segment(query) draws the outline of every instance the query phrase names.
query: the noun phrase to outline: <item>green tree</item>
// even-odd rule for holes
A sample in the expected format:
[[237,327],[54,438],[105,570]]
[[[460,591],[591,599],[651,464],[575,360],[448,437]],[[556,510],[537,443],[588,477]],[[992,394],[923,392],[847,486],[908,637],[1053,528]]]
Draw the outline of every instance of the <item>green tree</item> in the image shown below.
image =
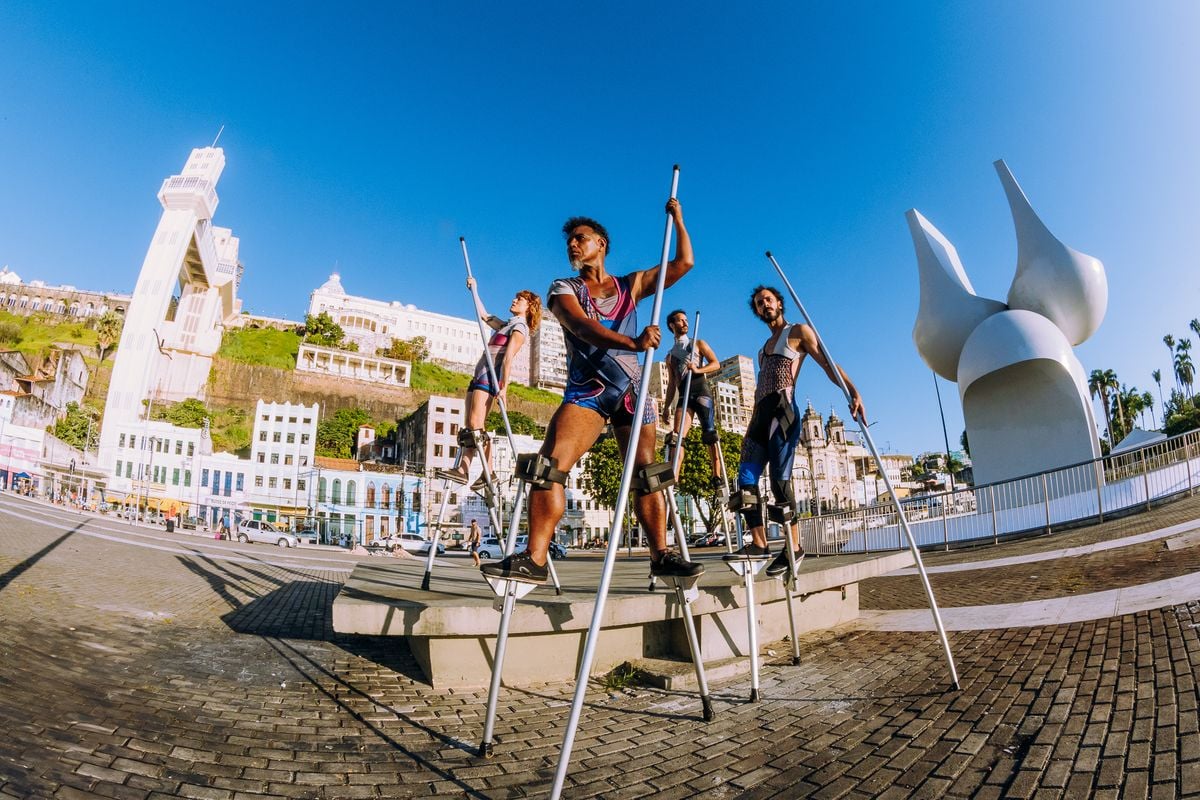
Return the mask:
[[[537,423],[533,418],[521,412],[509,409],[508,414],[510,424],[514,434],[528,435],[542,440],[545,436],[545,428]],[[484,429],[504,435],[505,431],[501,414],[497,411],[490,411],[487,416]]]
[[1103,370],[1095,369],[1090,374],[1088,384],[1089,389],[1093,398],[1100,397],[1106,420],[1106,438],[1111,442],[1113,441],[1112,422],[1109,406],[1108,391],[1112,384],[1110,376],[1115,380],[1115,373],[1111,370]]
[[1169,364],[1173,369],[1174,363],[1175,349],[1175,338],[1170,334],[1165,334],[1162,340],[1165,346],[1167,346],[1169,353]]
[[[712,531],[718,528],[714,507],[717,491],[711,486],[712,472],[711,459],[707,445],[702,443],[700,427],[694,425],[685,437],[680,476],[677,488],[679,494],[692,497],[699,501],[696,505],[703,520],[705,529]],[[738,465],[743,437],[733,431],[720,431],[721,452],[731,489],[735,488]]]
[[53,435],[73,448],[86,451],[95,447],[98,443],[100,428],[99,424],[100,412],[93,407],[86,405],[81,406],[75,402],[68,402],[64,417],[56,422],[52,429]]
[[307,315],[305,319],[304,332],[304,341],[318,346],[346,349],[343,344],[345,336],[343,329],[332,318],[327,312],[321,312],[316,315]]
[[[1151,374],[1158,388],[1160,407],[1161,408],[1165,409],[1165,403],[1163,400],[1161,380],[1161,370],[1155,368]],[[1165,423],[1165,416],[1164,419],[1164,425]]]
[[353,456],[359,427],[373,422],[367,412],[360,408],[339,410],[319,423],[315,445],[315,455],[342,458],[349,458]]
[[1181,389],[1185,391],[1186,398],[1191,399],[1194,393],[1192,387],[1195,374],[1194,365],[1190,355],[1192,344],[1189,339],[1183,338],[1176,345],[1176,352],[1174,360],[1174,370]]
[[968,435],[966,429],[964,429],[960,437],[960,444],[964,452],[970,457],[970,453]]
[[429,347],[426,337],[419,336],[406,340],[393,338],[388,348],[381,348],[376,351],[376,355],[408,362],[412,364],[422,363],[429,358]]
[[582,490],[603,507],[614,508],[619,493],[623,466],[623,455],[614,436],[604,435],[599,438],[589,450],[582,467]]
[[14,346],[20,343],[23,338],[23,334],[22,327],[19,323],[10,321],[0,322],[0,344],[4,344]]
[[1176,412],[1167,417],[1163,432],[1168,436],[1174,436],[1200,427],[1200,408],[1190,404],[1183,406]]
[[97,344],[98,358],[102,362],[115,344],[119,341],[123,328],[124,318],[115,312],[110,310],[96,318],[94,326],[97,336]]
[[203,427],[204,421],[213,417],[202,400],[195,398],[187,398],[185,400],[157,407],[154,412],[154,419],[166,421],[180,427],[197,429]]

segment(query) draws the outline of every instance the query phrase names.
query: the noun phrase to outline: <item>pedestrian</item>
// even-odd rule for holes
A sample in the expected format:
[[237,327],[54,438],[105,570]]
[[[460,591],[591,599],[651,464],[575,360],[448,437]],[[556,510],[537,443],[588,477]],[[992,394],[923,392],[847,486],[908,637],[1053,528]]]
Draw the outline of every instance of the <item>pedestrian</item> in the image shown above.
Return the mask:
[[479,551],[482,537],[482,532],[477,520],[472,520],[467,540],[467,546],[475,567],[479,567],[481,563],[479,555]]
[[[725,486],[724,469],[718,448],[719,434],[716,423],[715,404],[706,376],[719,370],[720,363],[708,343],[701,339],[690,342],[687,313],[678,308],[667,316],[668,329],[675,335],[675,342],[666,359],[668,370],[668,384],[663,412],[673,414],[674,421],[672,435],[673,447],[681,447],[695,417],[701,428],[701,442],[708,447],[712,474],[712,487],[716,489]],[[682,388],[690,371],[691,379],[687,398],[683,397]],[[680,457],[674,475],[678,479],[683,464]],[[668,457],[674,459],[674,453],[670,449]],[[673,403],[678,395],[678,404]]]
[[[571,469],[607,426],[611,424],[623,453],[630,438],[636,435],[635,464],[640,469],[655,462],[655,409],[647,403],[641,420],[633,419],[641,370],[637,354],[658,345],[662,335],[655,324],[638,331],[636,302],[656,294],[660,265],[619,276],[608,274],[605,261],[611,250],[611,240],[604,226],[590,217],[572,217],[562,227],[569,262],[579,275],[553,281],[546,304],[562,327],[568,351],[568,380],[563,400],[550,421],[543,446],[535,460],[522,462],[527,472],[519,476],[529,483],[529,536],[527,550],[481,568],[488,577],[540,584],[548,580],[548,545],[565,509],[564,484]],[[650,539],[651,574],[658,576],[695,576],[703,573],[703,565],[690,562],[666,546],[666,506],[662,492],[635,492],[633,506]],[[678,232],[674,258],[665,265],[664,286],[671,287],[691,269],[695,261],[679,202],[672,197],[665,206]]]
[[[494,330],[486,346],[492,360],[498,385],[494,385],[489,371],[486,354],[480,357],[466,395],[464,426],[458,433],[459,461],[451,470],[440,469],[436,471],[437,477],[460,484],[468,483],[471,463],[477,454],[477,436],[484,441],[485,457],[489,474],[491,470],[491,447],[484,431],[487,415],[497,400],[507,403],[506,391],[512,367],[520,350],[532,332],[539,327],[542,314],[541,301],[537,294],[529,290],[521,290],[515,295],[509,307],[510,318],[506,320],[488,313],[477,293],[473,293],[477,313],[482,321]],[[487,479],[482,475],[470,488],[476,491],[483,489]],[[474,287],[474,279],[469,277],[466,284],[470,290]]]
[[[771,513],[786,526],[797,564],[804,557],[795,516],[798,511],[791,479],[794,454],[801,433],[800,412],[795,393],[796,378],[806,356],[811,356],[836,386],[837,376],[820,349],[815,332],[806,324],[789,324],[784,317],[785,304],[782,295],[775,287],[756,286],[750,295],[750,308],[768,327],[771,333],[758,354],[759,373],[752,416],[744,437],[737,477],[738,492],[729,505],[742,514],[750,530],[752,542],[743,544],[738,550],[725,556],[726,560],[764,560],[770,557],[760,506],[759,480],[769,464],[771,491],[775,501]],[[850,412],[852,417],[866,424],[862,398],[846,373],[838,368],[851,395]],[[785,546],[766,569],[768,576],[780,575],[788,571],[788,553]]]

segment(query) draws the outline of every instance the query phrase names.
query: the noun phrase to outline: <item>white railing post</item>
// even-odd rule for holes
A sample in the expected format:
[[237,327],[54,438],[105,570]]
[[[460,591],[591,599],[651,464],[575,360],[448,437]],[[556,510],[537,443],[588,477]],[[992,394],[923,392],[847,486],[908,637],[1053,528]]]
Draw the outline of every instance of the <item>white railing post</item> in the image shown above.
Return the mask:
[[1095,476],[1096,488],[1098,507],[1098,521],[1104,522],[1103,497],[1103,472],[1100,460],[1093,460],[1093,469]]
[[998,544],[998,517],[996,504],[995,485],[990,483],[989,488],[991,511],[993,527],[993,538],[994,544]]
[[1047,534],[1051,533],[1051,520],[1049,502],[1048,482],[1045,471],[1041,476],[1041,480],[1043,491],[1044,506],[1045,510],[1046,530]]

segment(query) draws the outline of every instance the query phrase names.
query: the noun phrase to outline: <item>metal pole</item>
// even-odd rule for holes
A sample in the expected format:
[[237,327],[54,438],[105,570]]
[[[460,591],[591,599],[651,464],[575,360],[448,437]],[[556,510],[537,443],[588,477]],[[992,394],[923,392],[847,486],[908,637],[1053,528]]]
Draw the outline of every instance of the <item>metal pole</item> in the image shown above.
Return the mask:
[[993,529],[993,538],[994,544],[998,544],[998,519],[995,495],[995,487],[993,483],[988,486],[989,491]]
[[[861,432],[884,480],[885,485],[897,509],[898,517],[920,575],[937,631],[939,635],[954,686],[959,689],[959,682],[952,653],[934,594],[917,545],[890,479],[884,470],[882,461],[866,423],[860,423]],[[848,403],[852,396],[841,376],[841,372],[800,299],[775,258],[767,251],[766,256],[772,263],[817,339],[819,348],[824,355]]]
[[944,495],[941,502],[942,508],[942,515],[944,539],[944,550],[949,551],[948,538],[948,521],[947,517],[948,507],[948,500]]
[[1046,474],[1042,472],[1041,480],[1043,491],[1044,507],[1045,511],[1046,529],[1047,533],[1051,533],[1051,520],[1049,504],[1048,484]]
[[940,392],[936,373],[931,371],[936,392],[944,438],[944,442],[946,449],[947,462],[946,464],[947,472],[950,478],[950,488],[953,493],[955,486],[953,471],[951,464],[951,455],[949,449],[948,436]]
[[1193,490],[1193,481],[1190,460],[1190,444],[1188,441],[1187,436],[1185,433],[1184,442],[1184,451],[1188,485],[1188,493],[1189,497],[1192,496]]
[[1093,469],[1095,477],[1098,508],[1098,518],[1100,522],[1104,522],[1103,499],[1102,487],[1103,481],[1103,473],[1100,460],[1093,460]]
[[1149,463],[1145,456],[1145,448],[1139,452],[1139,458],[1143,471],[1143,478],[1146,509],[1151,510],[1151,498],[1149,482]]
[[[635,458],[641,434],[641,422],[647,401],[655,348],[650,346],[645,352],[635,408],[632,417],[635,427],[628,443],[616,507],[616,517],[609,541],[597,591],[594,609],[576,681],[576,687],[561,753],[551,791],[552,800],[559,798],[563,789],[577,727],[582,709],[604,609],[618,550],[623,519],[634,469]],[[673,227],[673,219],[668,213],[666,223],[650,325],[657,325],[660,315]],[[670,197],[676,198],[679,178],[679,168],[676,164],[673,169]]]

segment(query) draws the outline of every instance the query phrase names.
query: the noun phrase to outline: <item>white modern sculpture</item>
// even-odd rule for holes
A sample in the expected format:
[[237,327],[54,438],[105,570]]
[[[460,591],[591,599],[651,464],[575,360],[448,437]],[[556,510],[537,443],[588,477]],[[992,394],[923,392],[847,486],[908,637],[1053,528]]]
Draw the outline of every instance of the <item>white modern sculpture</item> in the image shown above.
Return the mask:
[[1017,270],[1005,303],[976,296],[953,245],[915,209],[906,213],[916,253],[920,280],[920,305],[912,336],[922,359],[941,377],[958,383],[971,450],[976,485],[1015,478],[1098,457],[1100,452],[1085,374],[1071,347],[1088,339],[1101,324],[1107,305],[1107,284],[1102,262],[1063,245],[1041,222],[1003,160],[995,163],[1011,209],[1018,243]]

